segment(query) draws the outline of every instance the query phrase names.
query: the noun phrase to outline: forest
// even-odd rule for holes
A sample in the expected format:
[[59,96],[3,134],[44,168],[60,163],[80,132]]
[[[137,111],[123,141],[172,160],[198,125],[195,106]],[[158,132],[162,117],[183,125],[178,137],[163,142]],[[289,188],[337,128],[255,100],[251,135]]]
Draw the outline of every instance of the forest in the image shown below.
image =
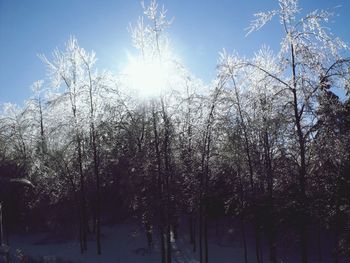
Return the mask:
[[[318,10],[306,14],[296,0],[276,0],[276,9],[255,14],[247,30],[247,35],[261,29],[272,20],[277,20],[284,34],[277,52],[264,45],[249,58],[223,50],[218,56],[215,78],[208,83],[196,77],[176,55],[167,29],[173,24],[161,3],[152,0],[147,3],[141,2],[142,10],[139,20],[133,21],[129,29],[133,45],[137,52],[125,69],[117,73],[96,67],[97,54],[81,47],[74,36],[69,37],[64,47],[38,56],[47,69],[31,86],[32,94],[21,106],[5,102],[0,114],[0,262],[159,262],[163,263],[190,262],[194,263],[223,262],[303,262],[349,262],[350,255],[350,62],[348,44],[332,34],[330,21],[334,15],[332,11]],[[49,259],[42,253],[33,254],[16,244],[21,236],[31,236],[39,233],[47,233],[41,244],[72,242],[77,255],[91,255],[89,260],[66,258],[64,254]],[[110,246],[121,247],[134,235],[135,228],[141,242],[133,253],[134,259],[123,259],[116,248],[112,254],[106,253]],[[120,227],[119,241],[108,241],[116,227]]]

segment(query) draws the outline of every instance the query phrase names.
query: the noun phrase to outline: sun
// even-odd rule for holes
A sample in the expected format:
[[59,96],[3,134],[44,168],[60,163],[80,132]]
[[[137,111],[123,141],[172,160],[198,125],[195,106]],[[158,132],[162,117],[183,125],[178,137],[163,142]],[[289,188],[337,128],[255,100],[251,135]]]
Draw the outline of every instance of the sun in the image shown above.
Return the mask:
[[158,59],[144,59],[137,57],[129,57],[129,62],[125,69],[124,73],[127,79],[128,86],[134,91],[141,97],[145,98],[156,97],[162,95],[167,90],[169,77],[172,73],[172,71],[167,63]]

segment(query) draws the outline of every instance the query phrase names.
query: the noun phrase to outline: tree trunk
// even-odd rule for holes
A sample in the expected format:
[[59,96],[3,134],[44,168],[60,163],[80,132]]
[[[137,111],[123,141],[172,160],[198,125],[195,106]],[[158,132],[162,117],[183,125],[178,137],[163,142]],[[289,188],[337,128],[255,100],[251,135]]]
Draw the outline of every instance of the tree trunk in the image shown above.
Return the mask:
[[[267,129],[265,127],[264,138],[264,147],[265,165],[265,169],[266,177],[268,181],[268,215],[267,220],[268,220],[267,224],[268,238],[269,239],[270,261],[273,263],[277,263],[276,249],[275,224],[274,210],[273,199],[273,179],[272,162],[270,152],[270,145],[268,133]],[[266,120],[264,117],[264,123],[266,127]]]
[[299,148],[300,160],[299,179],[300,191],[300,198],[299,202],[300,206],[300,226],[302,263],[307,263],[308,259],[307,250],[307,231],[306,212],[305,214],[306,208],[306,184],[305,180],[306,176],[306,166],[305,145],[304,134],[302,130],[301,123],[301,114],[298,108],[297,86],[296,75],[296,66],[295,59],[294,46],[292,43],[291,46],[292,73],[293,88],[292,90],[293,96],[293,103],[295,123],[297,130],[298,144]]
[[93,93],[93,85],[91,75],[91,71],[88,62],[84,61],[88,72],[89,80],[89,87],[90,109],[90,131],[91,145],[93,153],[94,172],[96,184],[96,193],[95,218],[96,234],[96,238],[97,254],[101,256],[100,224],[101,219],[100,218],[101,203],[100,198],[101,200],[100,193],[100,186],[99,163],[98,156],[97,143],[96,138],[98,137],[96,133],[94,116]]
[[188,220],[189,232],[189,238],[190,244],[193,244],[194,243],[193,230],[193,220],[191,215],[190,215]]
[[204,250],[205,254],[204,254],[205,256],[205,263],[208,263],[208,229],[207,214],[205,214],[204,217],[204,246],[205,252]]
[[3,203],[1,201],[0,203],[0,246],[4,243],[3,224],[3,218],[2,207]]
[[196,252],[196,230],[197,226],[196,222],[197,222],[195,217],[193,217],[193,252]]
[[[72,112],[74,120],[76,141],[77,161],[78,161],[80,180],[80,203],[81,235],[83,251],[88,249],[87,248],[87,240],[86,236],[87,232],[87,221],[86,204],[84,175],[83,169],[82,156],[82,149],[81,136],[79,132],[77,116],[76,111],[77,111],[76,106],[75,89],[74,92],[70,92],[71,104],[72,108]],[[70,87],[70,86],[66,80],[67,87],[71,88]],[[74,82],[75,84],[75,79]]]
[[246,239],[246,235],[244,217],[244,193],[242,179],[241,172],[241,168],[238,164],[237,171],[239,182],[239,191],[241,208],[240,217],[241,229],[243,245],[244,253],[244,257],[245,263],[248,263],[247,244]]
[[84,252],[83,233],[83,227],[81,211],[81,204],[78,197],[77,190],[72,177],[70,175],[69,177],[69,181],[71,185],[73,193],[74,193],[74,202],[75,208],[77,212],[77,216],[79,232],[78,231],[79,236],[79,240],[80,248],[82,255]]
[[212,127],[214,120],[214,112],[216,105],[217,101],[219,97],[222,86],[217,86],[215,91],[208,116],[206,127],[204,133],[202,154],[201,158],[200,191],[200,235],[199,233],[200,241],[200,262],[203,263],[203,251],[202,240],[204,243],[204,262],[208,263],[208,231],[207,227],[208,213],[207,207],[208,197],[209,175],[209,166],[211,151],[211,145]]
[[317,229],[318,235],[318,243],[317,241],[318,245],[317,244],[318,249],[317,247],[318,252],[318,256],[319,262],[322,262],[322,249],[321,234],[321,224],[319,221]]
[[161,261],[162,263],[166,263],[167,258],[166,255],[165,237],[164,224],[165,219],[164,210],[163,190],[164,184],[163,186],[162,169],[162,163],[160,151],[159,146],[159,140],[157,124],[155,109],[153,104],[152,114],[153,122],[154,144],[156,154],[157,164],[157,170],[158,174],[157,183],[158,200],[159,216],[160,224],[159,222],[160,228],[161,250]]
[[151,249],[153,248],[153,238],[152,227],[150,223],[148,222],[147,221],[145,225],[146,233],[146,237],[148,245],[148,248]]
[[167,243],[167,263],[171,263],[172,259],[171,246],[171,226],[169,223],[167,226],[167,241],[166,239]]
[[241,229],[243,245],[244,253],[244,262],[247,263],[248,263],[247,245],[246,240],[245,225],[244,221],[244,217],[243,216],[239,217],[241,218]]
[[202,200],[200,199],[199,216],[199,245],[200,263],[203,263],[203,217],[202,204]]
[[161,224],[160,228],[161,244],[161,261],[162,263],[166,263],[166,257],[165,244],[164,231],[163,222],[159,223]]
[[81,140],[79,134],[77,139],[78,145],[78,161],[79,165],[80,183],[80,202],[82,229],[82,238],[83,250],[87,250],[87,217],[86,206],[85,187],[85,183],[83,169],[82,163],[82,159]]
[[256,219],[254,224],[256,225],[254,226],[255,240],[256,254],[256,258],[258,263],[262,263],[262,259],[261,254],[262,254],[261,250],[260,235],[259,224]]

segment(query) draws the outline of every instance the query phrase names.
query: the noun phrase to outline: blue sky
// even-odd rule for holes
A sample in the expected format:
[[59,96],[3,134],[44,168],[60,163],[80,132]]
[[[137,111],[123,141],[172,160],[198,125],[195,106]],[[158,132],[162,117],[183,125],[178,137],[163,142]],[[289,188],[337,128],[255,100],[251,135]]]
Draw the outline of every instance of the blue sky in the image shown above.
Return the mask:
[[[135,23],[141,12],[140,2],[136,0],[55,0],[0,0],[0,104],[10,101],[20,104],[30,96],[30,86],[32,82],[45,78],[45,67],[36,55],[43,54],[49,55],[56,47],[63,48],[70,35],[74,35],[79,39],[79,44],[87,50],[93,50],[97,53],[98,61],[97,68],[110,70],[116,72],[125,65],[127,58],[127,52],[133,52],[130,36],[127,29],[130,23]],[[173,24],[169,31],[173,47],[176,53],[193,73],[207,82],[214,77],[218,53],[224,48],[229,51],[236,50],[240,55],[250,56],[265,43],[277,51],[281,37],[281,32],[277,19],[261,30],[245,37],[245,29],[256,12],[269,10],[278,6],[277,0],[247,0],[243,1],[231,0],[158,0],[159,4],[164,4],[168,11],[168,16],[175,18]],[[300,0],[300,5],[306,13],[315,9],[326,9],[340,5],[343,7],[335,9],[338,14],[329,25],[337,35],[350,44],[350,0]]]

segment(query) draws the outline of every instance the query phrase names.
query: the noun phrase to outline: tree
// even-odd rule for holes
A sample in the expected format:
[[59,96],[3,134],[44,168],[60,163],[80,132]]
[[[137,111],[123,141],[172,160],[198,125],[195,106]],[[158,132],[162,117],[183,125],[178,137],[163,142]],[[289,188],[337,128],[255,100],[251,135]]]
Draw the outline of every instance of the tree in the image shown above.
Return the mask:
[[[71,108],[71,118],[74,134],[74,140],[76,144],[76,157],[80,179],[80,234],[81,252],[83,253],[87,248],[87,241],[86,237],[87,231],[87,216],[85,184],[85,176],[83,168],[83,132],[81,128],[84,120],[84,106],[81,98],[87,84],[91,91],[91,77],[89,69],[95,63],[95,53],[88,54],[78,46],[77,40],[73,37],[71,37],[66,46],[66,50],[64,52],[57,50],[54,51],[53,56],[53,60],[51,63],[45,56],[41,56],[41,58],[46,65],[54,88],[61,88],[62,82],[66,90],[65,90],[63,94],[55,98],[51,103],[58,103],[63,100],[68,100]],[[88,73],[89,78],[85,77]],[[89,80],[88,84],[85,83]]]
[[[226,52],[222,52],[219,64],[219,75],[225,84],[226,92],[226,98],[229,111],[227,115],[230,123],[237,125],[242,135],[239,141],[242,145],[238,146],[243,153],[244,160],[236,160],[245,164],[238,164],[237,170],[240,175],[241,171],[248,175],[249,189],[248,201],[251,207],[255,228],[256,256],[259,263],[262,259],[262,254],[260,233],[263,223],[263,210],[265,189],[263,185],[267,184],[269,189],[270,211],[272,215],[272,202],[273,182],[271,147],[271,142],[273,131],[274,115],[273,110],[275,102],[272,99],[274,92],[274,81],[267,80],[261,73],[253,68],[243,69],[236,65],[240,62],[240,58],[229,56]],[[266,66],[271,70],[277,71],[276,60],[269,49],[264,48],[255,56],[254,60]],[[261,159],[264,159],[264,165],[261,164]],[[243,198],[241,188],[240,198]],[[272,250],[272,255],[275,254]],[[242,223],[244,219],[242,216]],[[240,185],[243,186],[241,181]],[[271,247],[273,251],[272,243]]]

